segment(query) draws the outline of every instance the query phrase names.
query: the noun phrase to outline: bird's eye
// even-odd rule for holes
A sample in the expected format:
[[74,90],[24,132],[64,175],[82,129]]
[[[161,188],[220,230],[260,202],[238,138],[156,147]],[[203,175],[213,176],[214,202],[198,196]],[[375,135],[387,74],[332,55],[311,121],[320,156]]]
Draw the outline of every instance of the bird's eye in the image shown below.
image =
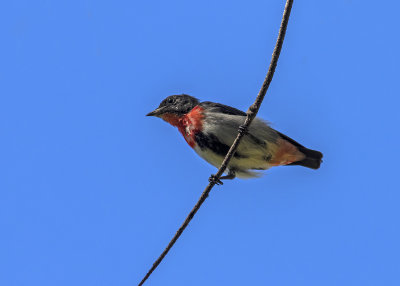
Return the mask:
[[174,101],[174,99],[173,98],[169,98],[167,101],[167,103],[173,103]]

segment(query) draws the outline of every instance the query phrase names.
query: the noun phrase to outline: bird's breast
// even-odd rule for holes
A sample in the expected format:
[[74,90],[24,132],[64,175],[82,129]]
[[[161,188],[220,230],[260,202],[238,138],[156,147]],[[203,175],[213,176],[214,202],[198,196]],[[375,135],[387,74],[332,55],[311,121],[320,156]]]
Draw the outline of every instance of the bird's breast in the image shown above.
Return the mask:
[[183,116],[180,117],[176,125],[181,134],[183,135],[187,143],[193,148],[197,145],[196,144],[195,136],[197,133],[202,131],[203,126],[204,112],[203,114],[204,109],[199,106],[197,106],[194,108],[189,112]]

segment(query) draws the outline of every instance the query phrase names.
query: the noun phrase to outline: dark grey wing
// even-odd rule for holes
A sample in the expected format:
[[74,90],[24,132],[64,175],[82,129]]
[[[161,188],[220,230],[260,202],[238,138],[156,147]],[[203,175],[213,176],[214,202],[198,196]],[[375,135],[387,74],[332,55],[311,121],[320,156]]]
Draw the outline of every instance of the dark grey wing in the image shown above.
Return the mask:
[[213,112],[217,112],[225,114],[234,115],[246,116],[247,114],[244,112],[238,109],[225,105],[218,103],[216,103],[207,101],[199,104],[199,106],[200,106],[207,109],[208,111]]
[[[206,108],[208,112],[212,112],[220,114],[235,115],[244,117],[248,115],[244,112],[238,109],[225,105],[218,103],[210,102],[206,101],[208,102],[203,102],[198,105],[202,107]],[[265,146],[265,144],[264,140],[259,139],[251,133],[250,132],[245,136],[248,138],[258,145]],[[237,129],[239,126],[240,122],[244,121],[244,119],[238,119],[231,122],[235,125],[237,124]],[[235,130],[236,126],[234,126],[233,130]],[[237,137],[235,135],[232,140]],[[267,125],[264,126],[267,127]],[[236,134],[235,131],[234,134]]]

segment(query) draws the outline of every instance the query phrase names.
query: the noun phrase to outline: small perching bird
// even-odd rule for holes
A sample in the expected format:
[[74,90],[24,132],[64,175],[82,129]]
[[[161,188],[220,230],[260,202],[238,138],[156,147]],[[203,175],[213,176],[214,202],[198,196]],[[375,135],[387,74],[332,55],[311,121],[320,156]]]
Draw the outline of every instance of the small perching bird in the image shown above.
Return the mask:
[[[219,168],[224,158],[237,135],[239,128],[246,118],[246,113],[230,106],[211,102],[202,102],[191,96],[183,94],[169,96],[160,103],[159,107],[146,115],[159,117],[172,125],[176,126],[187,142],[196,152],[200,156],[215,167]],[[318,170],[322,161],[322,152],[308,149],[287,136],[273,129],[262,119],[255,118],[248,130],[227,168],[229,174],[219,179],[247,178],[260,176],[260,173],[253,170],[265,170],[275,166],[298,165]]]

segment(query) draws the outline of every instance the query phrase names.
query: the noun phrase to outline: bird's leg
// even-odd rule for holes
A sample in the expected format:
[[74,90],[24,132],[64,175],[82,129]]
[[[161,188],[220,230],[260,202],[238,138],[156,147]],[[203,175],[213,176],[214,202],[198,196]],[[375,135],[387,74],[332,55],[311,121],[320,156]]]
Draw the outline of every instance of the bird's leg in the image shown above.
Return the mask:
[[235,171],[233,170],[229,170],[228,175],[224,176],[222,176],[221,175],[220,180],[231,180],[235,178],[236,176]]
[[209,179],[210,184],[212,182],[213,182],[218,185],[223,185],[223,182],[220,180],[231,180],[235,178],[236,176],[235,171],[233,170],[229,170],[228,175],[224,176],[222,176],[217,180],[215,176],[216,175],[211,175]]
[[223,182],[219,179],[217,179],[215,175],[212,174],[209,178],[210,179],[208,179],[211,184],[213,182],[217,185],[223,185]]

